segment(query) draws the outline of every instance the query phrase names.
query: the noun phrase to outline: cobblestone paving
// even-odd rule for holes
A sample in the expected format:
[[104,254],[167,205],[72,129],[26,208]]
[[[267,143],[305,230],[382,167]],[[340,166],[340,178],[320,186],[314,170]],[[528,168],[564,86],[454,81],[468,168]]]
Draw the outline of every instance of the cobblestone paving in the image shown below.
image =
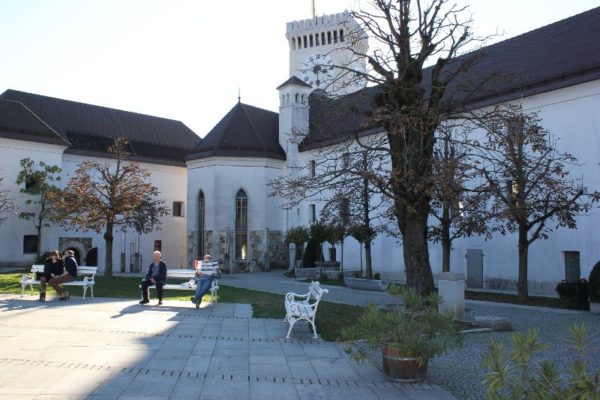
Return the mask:
[[[470,315],[507,317],[512,320],[514,332],[524,333],[530,328],[537,328],[541,341],[549,346],[547,350],[540,354],[541,358],[553,361],[566,372],[575,356],[560,338],[569,338],[569,327],[574,324],[584,323],[588,334],[597,335],[600,330],[600,315],[592,314],[587,312],[501,305],[479,302],[468,302],[467,309]],[[488,344],[491,340],[502,341],[509,343],[512,332],[467,333],[462,348],[453,350],[442,356],[432,360],[429,367],[429,381],[445,388],[460,399],[485,399],[485,388],[482,382],[486,371],[483,365],[483,359],[487,351]],[[588,349],[587,356],[589,371],[595,371],[600,369],[600,347],[596,336],[596,340],[592,340]]]

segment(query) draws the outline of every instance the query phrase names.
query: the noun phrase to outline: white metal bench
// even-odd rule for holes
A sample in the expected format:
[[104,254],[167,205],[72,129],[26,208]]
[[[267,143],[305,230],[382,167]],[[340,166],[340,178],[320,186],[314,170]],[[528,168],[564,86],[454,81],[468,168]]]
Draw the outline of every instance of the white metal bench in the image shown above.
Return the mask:
[[[188,279],[188,281],[177,284],[168,284],[163,285],[163,290],[185,290],[196,291],[196,285],[195,277],[196,269],[175,269],[167,268],[167,278]],[[213,279],[210,290],[213,302],[217,302],[219,285],[218,279],[219,273],[219,263],[217,259],[209,262],[203,261],[199,262],[201,265],[201,269],[204,274],[211,274],[215,275],[215,279]],[[155,285],[151,285],[150,288],[155,288]]]
[[328,289],[321,288],[319,282],[313,281],[309,286],[309,290],[306,294],[302,295],[291,292],[287,293],[285,297],[285,302],[286,315],[283,322],[288,322],[290,325],[286,338],[289,339],[292,330],[296,322],[303,320],[308,321],[312,326],[314,335],[313,338],[317,339],[318,337],[314,320],[317,312],[318,305],[323,295],[329,292]]
[[[85,299],[87,290],[89,287],[92,299],[94,297],[93,290],[95,283],[95,277],[98,267],[86,266],[78,266],[77,272],[77,276],[74,281],[63,283],[60,285],[71,286],[79,286],[83,288],[83,299]],[[33,295],[33,285],[39,285],[40,281],[36,277],[36,273],[44,273],[44,265],[32,265],[30,273],[23,274],[20,280],[21,288],[21,296],[23,296],[26,288],[28,285],[30,287]],[[82,281],[77,279],[83,277]]]

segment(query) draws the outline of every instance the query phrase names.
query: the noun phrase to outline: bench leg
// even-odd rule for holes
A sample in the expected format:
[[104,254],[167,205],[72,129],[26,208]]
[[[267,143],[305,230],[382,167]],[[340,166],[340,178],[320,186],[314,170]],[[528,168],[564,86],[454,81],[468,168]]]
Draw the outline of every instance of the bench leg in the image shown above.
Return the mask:
[[316,329],[315,322],[314,324],[314,319],[315,318],[309,320],[309,321],[312,326],[313,331],[314,335],[313,337],[314,339],[318,339],[318,335]]
[[286,336],[286,339],[290,339],[290,335],[294,326],[294,325],[298,320],[298,319],[291,317],[293,318],[288,318],[288,322],[290,323],[290,326]]
[[87,286],[83,286],[83,295],[82,300],[85,300],[86,296],[87,288]]

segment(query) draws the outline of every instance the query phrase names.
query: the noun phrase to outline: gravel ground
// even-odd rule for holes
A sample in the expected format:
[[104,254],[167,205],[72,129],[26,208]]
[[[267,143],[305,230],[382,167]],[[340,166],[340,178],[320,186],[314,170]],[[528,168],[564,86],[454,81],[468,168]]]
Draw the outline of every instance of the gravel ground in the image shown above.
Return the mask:
[[554,361],[559,368],[566,372],[575,355],[561,339],[570,337],[569,327],[574,324],[584,323],[588,334],[592,335],[586,358],[590,371],[600,370],[600,354],[596,332],[600,332],[600,315],[585,312],[544,308],[538,308],[471,301],[467,303],[467,312],[472,316],[496,316],[509,318],[513,324],[513,332],[495,332],[466,334],[463,347],[449,352],[432,360],[429,367],[429,381],[445,388],[460,399],[485,399],[485,387],[482,382],[486,371],[482,361],[487,351],[488,343],[493,340],[509,343],[511,334],[515,332],[523,333],[533,327],[537,328],[541,341],[549,346],[547,350],[539,354],[540,358]]

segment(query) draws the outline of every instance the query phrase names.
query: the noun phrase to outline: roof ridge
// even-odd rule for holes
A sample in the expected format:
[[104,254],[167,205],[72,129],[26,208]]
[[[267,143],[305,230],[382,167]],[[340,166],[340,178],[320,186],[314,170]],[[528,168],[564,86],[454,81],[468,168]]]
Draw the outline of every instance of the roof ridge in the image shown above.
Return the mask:
[[41,123],[45,126],[52,132],[55,134],[63,141],[68,145],[71,146],[71,144],[68,139],[64,137],[54,129],[24,103],[18,100],[8,99],[0,96],[0,100],[3,100],[8,102],[12,102],[20,105],[21,106],[30,113]]
[[[220,135],[213,146],[211,150],[216,152],[220,148],[223,143],[225,139],[225,133],[227,132],[230,125],[233,120],[233,115],[238,104],[242,103],[238,103],[225,115],[221,121],[224,122],[221,130]],[[202,144],[200,143],[197,145],[199,146]]]
[[264,141],[253,120],[248,112],[244,106],[249,106],[242,103],[238,103],[242,106],[242,110],[245,114],[250,123],[251,126],[259,141],[262,146],[262,150],[264,151],[268,151],[268,149]]

